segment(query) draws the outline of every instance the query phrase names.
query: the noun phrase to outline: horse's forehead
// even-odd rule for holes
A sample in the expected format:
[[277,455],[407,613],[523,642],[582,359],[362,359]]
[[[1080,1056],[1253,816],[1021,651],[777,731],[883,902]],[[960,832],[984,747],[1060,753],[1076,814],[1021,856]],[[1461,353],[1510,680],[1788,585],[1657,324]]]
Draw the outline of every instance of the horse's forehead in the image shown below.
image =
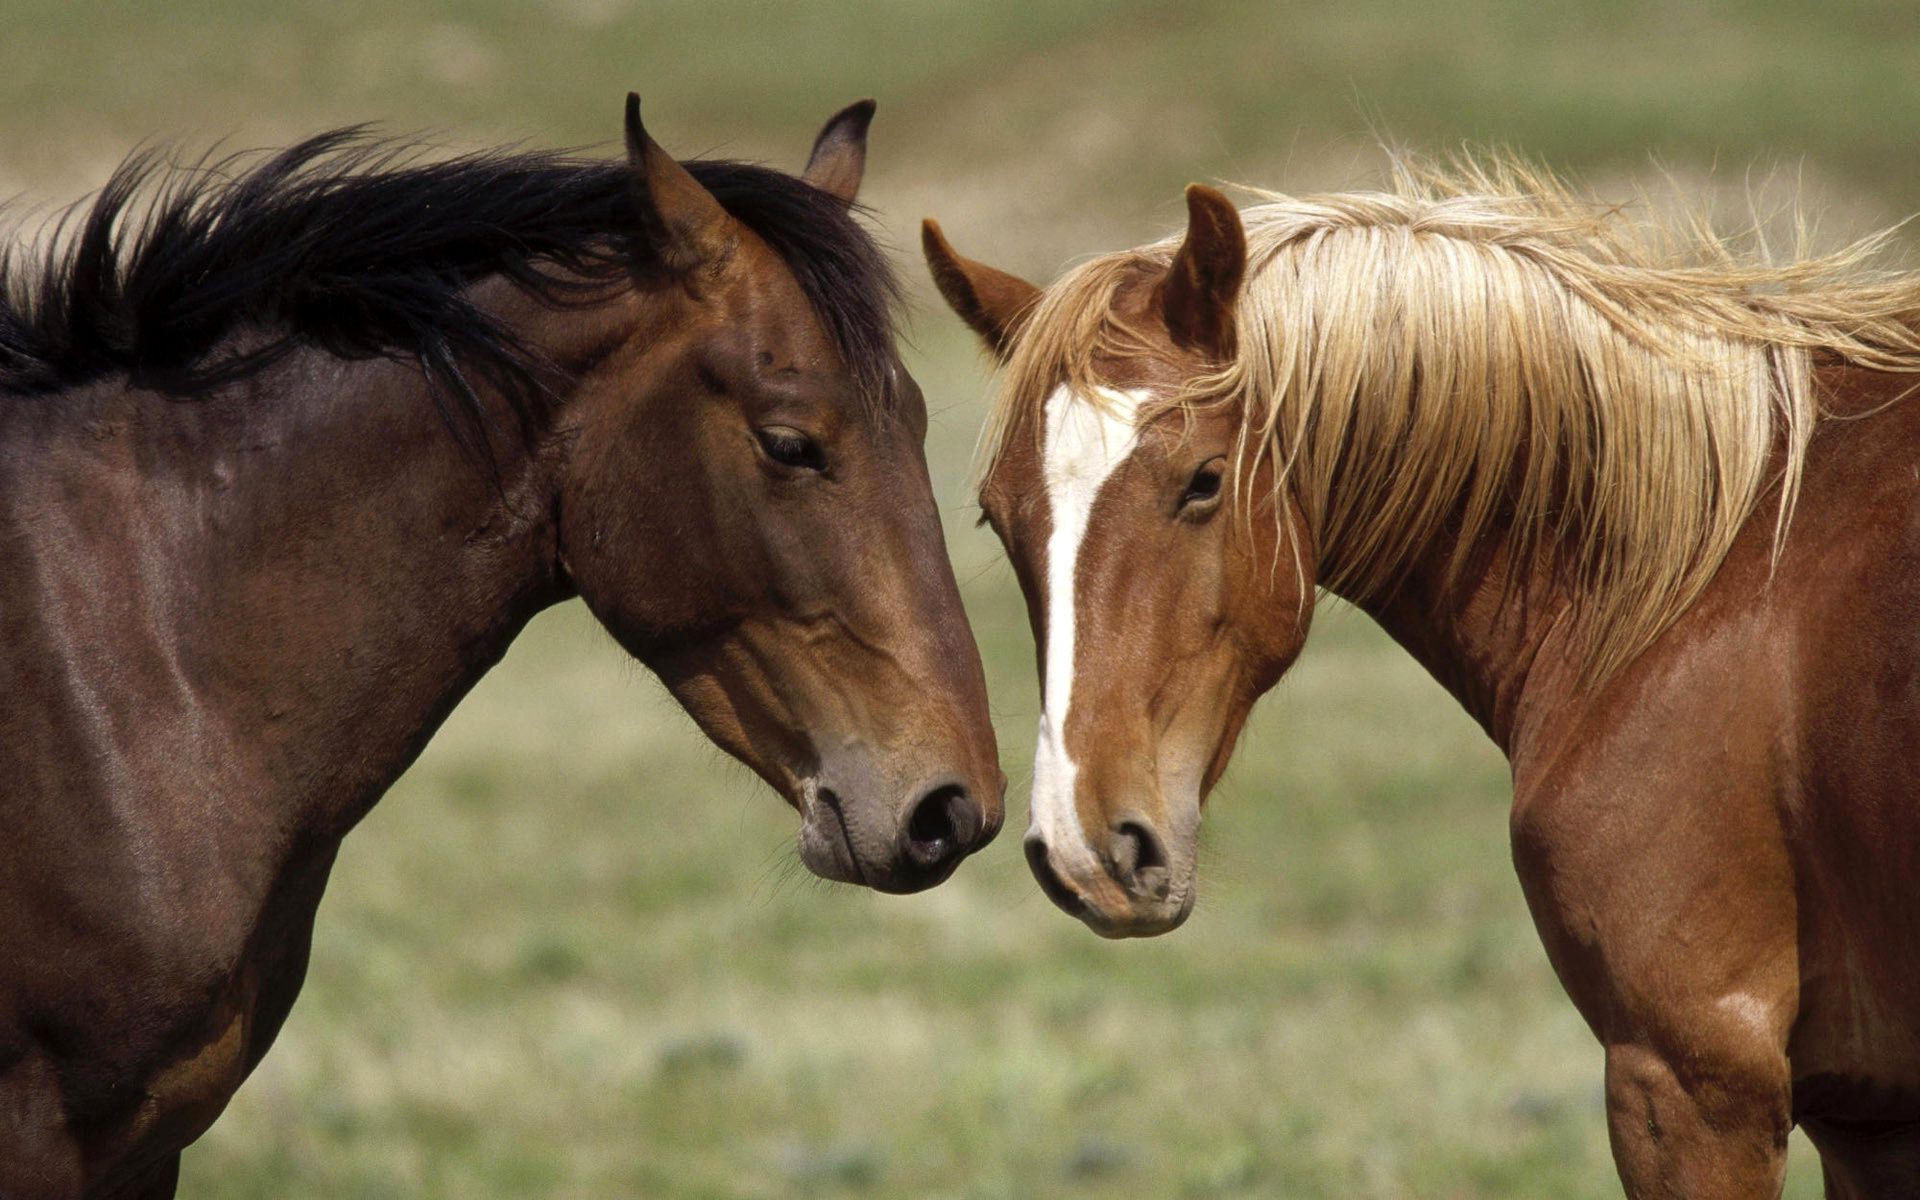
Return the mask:
[[742,246],[732,272],[733,279],[729,307],[736,310],[737,318],[763,344],[771,342],[815,353],[831,350],[833,341],[827,325],[786,262],[756,237]]
[[1054,508],[1064,503],[1089,505],[1101,485],[1138,445],[1141,406],[1153,395],[1148,389],[1100,387],[1085,393],[1061,384],[1045,400],[1041,468],[1042,484]]
[[1142,408],[1153,396],[1147,389],[1100,388],[1085,393],[1063,385],[1056,388],[1045,400],[1043,434],[1037,458],[1038,490],[1045,506],[1045,543],[1037,548],[1049,591],[1056,601],[1072,595],[1073,575],[1098,501],[1108,481],[1138,449],[1142,429],[1139,420]]
[[991,456],[980,486],[980,500],[987,512],[1021,541],[1029,531],[1044,539],[1058,500],[1054,493],[1071,479],[1103,478],[1114,468],[1133,438],[1132,424],[1139,411],[1141,397],[1131,390],[1102,388],[1094,399],[1060,382],[1008,429]]

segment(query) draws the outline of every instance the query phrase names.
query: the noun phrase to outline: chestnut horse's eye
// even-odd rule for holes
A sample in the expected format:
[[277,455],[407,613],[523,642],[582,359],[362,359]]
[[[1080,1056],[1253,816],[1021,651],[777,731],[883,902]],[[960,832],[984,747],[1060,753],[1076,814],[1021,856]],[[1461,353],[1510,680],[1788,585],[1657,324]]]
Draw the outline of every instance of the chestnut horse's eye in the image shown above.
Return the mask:
[[1211,505],[1218,500],[1221,491],[1224,471],[1223,459],[1215,458],[1197,468],[1187,485],[1179,504],[1179,509],[1184,512]]
[[775,462],[791,468],[816,472],[823,471],[826,465],[823,451],[813,439],[793,428],[784,426],[773,426],[757,430],[757,435],[764,452]]

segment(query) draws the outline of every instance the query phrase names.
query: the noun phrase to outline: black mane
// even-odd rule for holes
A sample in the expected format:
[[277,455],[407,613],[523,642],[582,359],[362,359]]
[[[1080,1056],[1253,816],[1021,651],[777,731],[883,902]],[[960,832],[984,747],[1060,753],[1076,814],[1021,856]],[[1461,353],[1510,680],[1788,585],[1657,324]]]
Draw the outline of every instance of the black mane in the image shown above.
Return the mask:
[[[524,398],[541,392],[538,360],[509,328],[467,299],[469,285],[498,274],[557,302],[642,267],[626,164],[548,152],[487,151],[423,162],[417,148],[347,129],[317,135],[250,167],[223,160],[186,168],[167,166],[150,151],[127,159],[98,194],[61,217],[43,254],[0,251],[0,393],[46,393],[123,372],[137,385],[189,397],[259,371],[305,343],[345,357],[401,355],[418,360],[447,415],[481,419],[475,376]],[[685,165],[731,214],[768,242],[789,267],[872,405],[889,398],[896,281],[875,242],[839,200],[781,171],[735,161],[692,161]],[[259,332],[237,351],[220,344],[244,325]]]

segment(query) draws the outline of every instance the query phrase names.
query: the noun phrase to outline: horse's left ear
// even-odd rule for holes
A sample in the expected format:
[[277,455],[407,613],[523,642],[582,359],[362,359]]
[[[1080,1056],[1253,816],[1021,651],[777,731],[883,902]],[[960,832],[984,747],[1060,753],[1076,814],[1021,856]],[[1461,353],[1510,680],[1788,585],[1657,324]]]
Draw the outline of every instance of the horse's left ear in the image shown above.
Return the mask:
[[686,275],[701,269],[712,270],[723,264],[738,241],[732,218],[708,190],[649,136],[641,122],[639,95],[631,92],[627,98],[625,127],[631,190],[641,238],[664,268],[673,275]]
[[1246,240],[1238,211],[1224,195],[1209,187],[1195,183],[1186,189],[1189,220],[1187,234],[1158,290],[1158,305],[1174,343],[1220,361],[1231,357],[1235,348],[1235,309],[1246,266]]
[[953,310],[978,334],[1002,363],[1010,356],[1013,341],[1042,296],[1041,290],[1023,279],[959,255],[947,241],[938,223],[929,217],[922,224],[922,247],[936,285]]
[[803,177],[806,182],[850,205],[854,202],[864,173],[867,133],[877,104],[871,99],[865,99],[848,106],[829,119],[815,140]]

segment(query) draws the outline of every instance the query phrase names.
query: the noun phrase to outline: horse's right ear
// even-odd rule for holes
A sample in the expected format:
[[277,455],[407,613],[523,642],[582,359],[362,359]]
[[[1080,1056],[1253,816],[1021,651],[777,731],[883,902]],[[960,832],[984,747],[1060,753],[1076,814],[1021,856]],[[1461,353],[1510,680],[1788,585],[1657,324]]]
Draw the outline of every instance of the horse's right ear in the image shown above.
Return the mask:
[[1236,343],[1235,307],[1247,264],[1247,246],[1241,218],[1231,201],[1217,190],[1195,183],[1186,189],[1189,220],[1187,233],[1156,293],[1169,334],[1177,345],[1202,352],[1219,362],[1232,357]]
[[868,129],[875,111],[875,101],[867,99],[848,106],[829,119],[817,137],[802,176],[806,182],[850,205],[854,204],[864,174]]
[[923,221],[922,236],[923,250],[938,290],[958,315],[981,336],[997,357],[1004,361],[1008,357],[1013,341],[1041,295],[1041,289],[1017,277],[959,255],[945,239],[937,222],[930,218]]
[[738,241],[732,218],[712,194],[650,137],[642,125],[638,93],[629,93],[626,105],[625,126],[631,193],[642,241],[665,270],[674,275],[716,271],[727,259]]

